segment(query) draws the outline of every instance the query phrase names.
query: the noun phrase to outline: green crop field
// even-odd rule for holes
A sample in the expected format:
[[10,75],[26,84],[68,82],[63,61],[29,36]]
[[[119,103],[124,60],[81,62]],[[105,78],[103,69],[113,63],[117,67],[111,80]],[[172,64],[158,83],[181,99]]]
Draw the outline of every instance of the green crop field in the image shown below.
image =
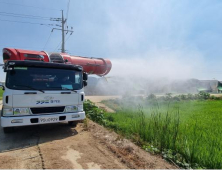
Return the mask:
[[104,101],[102,102],[118,112],[112,113],[96,114],[93,119],[103,125],[112,129],[126,137],[131,139],[146,150],[150,152],[155,152],[160,153],[167,159],[174,162],[178,165],[185,168],[214,168],[221,169],[222,167],[222,100],[214,100],[210,99],[204,100],[182,100],[178,101],[172,100],[151,100],[132,97],[127,97],[129,98]]

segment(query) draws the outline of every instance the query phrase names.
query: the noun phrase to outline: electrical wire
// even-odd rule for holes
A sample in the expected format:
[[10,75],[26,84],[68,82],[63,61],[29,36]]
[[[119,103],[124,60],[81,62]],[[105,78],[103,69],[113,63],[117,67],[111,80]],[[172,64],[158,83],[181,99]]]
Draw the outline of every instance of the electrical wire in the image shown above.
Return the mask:
[[62,42],[61,40],[59,44],[58,44],[54,50],[55,51],[57,51],[59,46],[60,46]]
[[71,37],[71,33],[69,36],[65,41],[66,44],[67,40]]
[[19,21],[7,20],[0,19],[0,21],[11,22],[21,23],[28,24],[33,24],[42,25],[49,26],[53,26],[53,24],[49,24],[39,23],[35,23],[22,21]]
[[38,16],[34,15],[21,14],[15,13],[1,12],[0,11],[0,15],[10,16],[23,17],[35,19],[50,19],[51,17]]
[[59,11],[61,9],[47,8],[39,7],[35,6],[25,5],[12,3],[0,1],[0,3],[8,4],[9,5],[22,6],[33,8],[41,9],[50,10],[55,10]]
[[51,31],[49,36],[43,48],[43,52],[44,51],[47,44],[52,34],[52,31]]
[[[65,38],[65,44],[71,36],[71,33],[66,40]],[[65,50],[66,52],[68,51],[66,50]]]
[[67,6],[66,18],[65,27],[67,27],[68,18],[69,12],[70,0],[69,0]]
[[4,14],[0,14],[2,16],[14,17],[23,18],[28,18],[35,19],[46,20],[50,20],[50,19],[36,18],[29,17],[21,16],[16,16]]
[[67,21],[68,19],[69,10],[70,4],[70,0],[68,2],[67,8],[66,19]]
[[[42,46],[33,46],[19,45],[13,44],[15,45],[11,44],[12,45],[8,44],[3,44],[5,45],[0,45],[0,49],[7,48],[5,47],[19,49],[34,50],[41,51],[42,50]],[[53,50],[55,48],[47,47],[47,51],[49,48],[49,50]]]
[[[55,51],[57,51],[59,46],[61,45],[62,41],[60,41],[60,42],[56,47],[54,50]],[[65,44],[67,41],[70,37],[71,37],[71,33],[67,39],[65,39]],[[65,38],[66,38],[66,37],[65,36]]]

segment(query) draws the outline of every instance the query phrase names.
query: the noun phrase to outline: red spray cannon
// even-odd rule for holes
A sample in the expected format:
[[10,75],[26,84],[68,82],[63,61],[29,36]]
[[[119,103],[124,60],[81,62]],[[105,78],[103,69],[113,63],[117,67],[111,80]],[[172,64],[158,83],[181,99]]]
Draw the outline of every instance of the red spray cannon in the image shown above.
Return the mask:
[[48,62],[61,63],[68,64],[79,65],[83,67],[83,71],[88,73],[89,74],[95,74],[99,76],[104,76],[108,74],[110,72],[112,65],[110,60],[101,58],[93,58],[78,56],[72,56],[68,54],[64,53],[50,53],[43,51],[35,51],[18,49],[8,48],[4,48],[3,51],[3,61],[5,62],[9,60],[28,60],[41,61]]

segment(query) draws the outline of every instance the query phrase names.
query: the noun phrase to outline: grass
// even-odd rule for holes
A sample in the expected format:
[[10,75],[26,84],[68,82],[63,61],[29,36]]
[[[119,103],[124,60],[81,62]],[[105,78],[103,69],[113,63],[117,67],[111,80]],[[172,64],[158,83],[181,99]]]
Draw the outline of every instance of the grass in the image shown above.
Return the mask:
[[187,168],[197,168],[222,169],[222,131],[220,126],[222,125],[222,100],[183,100],[179,101],[171,100],[144,100],[140,98],[133,98],[129,98],[104,101],[108,106],[117,111],[117,113],[105,113],[99,114],[99,111],[94,118],[92,110],[90,117],[101,124],[112,129],[128,138],[132,139],[139,145],[148,151],[161,153],[165,158],[173,161],[182,167]]
[[4,92],[0,87],[0,100],[2,100],[3,92]]

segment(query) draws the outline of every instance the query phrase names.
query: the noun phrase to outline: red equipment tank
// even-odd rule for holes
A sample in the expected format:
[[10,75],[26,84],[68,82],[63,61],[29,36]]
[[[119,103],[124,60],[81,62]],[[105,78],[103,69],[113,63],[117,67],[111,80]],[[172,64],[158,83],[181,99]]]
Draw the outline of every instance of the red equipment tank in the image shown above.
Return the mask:
[[108,74],[110,72],[112,65],[110,60],[101,58],[93,58],[77,56],[72,56],[68,54],[64,53],[48,53],[44,51],[35,51],[18,49],[8,48],[4,48],[3,51],[3,61],[5,62],[9,60],[31,60],[49,62],[59,63],[70,64],[79,65],[83,67],[83,71],[88,73],[91,74],[95,74],[99,76],[103,76]]

